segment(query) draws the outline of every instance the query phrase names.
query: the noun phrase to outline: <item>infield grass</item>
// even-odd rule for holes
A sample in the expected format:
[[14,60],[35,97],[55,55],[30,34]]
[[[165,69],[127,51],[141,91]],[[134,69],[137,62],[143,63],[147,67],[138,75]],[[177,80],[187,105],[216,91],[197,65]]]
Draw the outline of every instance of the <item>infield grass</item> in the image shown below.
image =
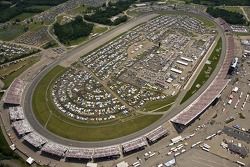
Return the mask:
[[134,114],[129,117],[118,119],[112,121],[101,123],[89,122],[83,122],[72,119],[68,117],[59,111],[57,109],[52,101],[51,94],[51,87],[56,79],[64,73],[67,69],[61,66],[57,66],[49,72],[38,84],[34,92],[33,97],[32,103],[34,112],[38,121],[50,131],[58,135],[69,139],[85,141],[96,141],[112,139],[117,138],[133,133],[146,127],[154,122],[159,119],[162,115],[146,115]]
[[166,97],[166,99],[154,101],[150,101],[145,104],[142,109],[143,111],[148,112],[161,112],[166,111],[167,108],[171,108],[168,106],[171,106],[174,102],[176,99],[178,95],[174,95],[176,96],[172,96]]
[[222,39],[220,38],[216,45],[216,46],[213,51],[209,58],[208,57],[209,64],[206,63],[203,67],[200,73],[196,79],[192,86],[185,95],[181,102],[181,104],[185,102],[188,99],[196,92],[201,88],[203,84],[207,81],[215,69],[219,61],[219,58],[221,54],[222,46]]

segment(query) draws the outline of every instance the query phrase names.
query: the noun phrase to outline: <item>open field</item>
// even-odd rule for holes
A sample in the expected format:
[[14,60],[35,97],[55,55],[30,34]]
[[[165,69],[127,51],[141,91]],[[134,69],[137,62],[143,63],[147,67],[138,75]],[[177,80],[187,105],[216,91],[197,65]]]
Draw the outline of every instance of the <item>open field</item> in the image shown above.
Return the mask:
[[33,22],[28,25],[29,31],[32,31],[33,32],[38,30],[42,28],[43,27],[45,26],[39,22]]
[[201,16],[195,15],[194,16],[192,15],[194,17],[203,22],[203,25],[206,27],[211,27],[209,28],[214,27],[215,27],[215,24],[211,21]]
[[176,96],[171,96],[166,98],[166,99],[154,101],[150,101],[145,104],[142,108],[143,111],[148,112],[152,111],[156,112],[160,112],[165,111],[169,108],[171,107],[171,103],[173,103],[177,97],[179,95],[174,95]]
[[228,11],[235,12],[242,14],[243,14],[242,9],[241,11],[240,7],[234,6],[227,6],[223,7],[223,6],[218,7],[220,8]]
[[17,63],[14,63],[8,66],[9,67],[5,67],[1,69],[0,68],[0,72],[1,76],[6,76],[1,80],[3,81],[5,85],[4,84],[4,89],[7,89],[14,79],[18,76],[24,71],[32,65],[40,60],[40,57],[31,57]]
[[[54,133],[61,136],[72,139],[78,140],[91,141],[95,141],[111,139],[121,137],[137,131],[144,128],[159,119],[162,116],[145,116],[139,115],[133,118],[135,119],[123,120],[117,120],[110,123],[94,124],[90,124],[74,120],[60,113],[53,107],[54,105],[48,94],[49,87],[55,79],[63,73],[64,73],[66,69],[62,67],[58,66],[52,70],[40,81],[35,90],[33,97],[33,110],[37,118],[41,124]],[[67,129],[67,131],[64,130]]]
[[11,25],[5,29],[0,29],[0,40],[9,41],[14,39],[24,33],[24,26],[20,25]]
[[249,19],[250,19],[250,7],[249,6],[247,7],[243,7],[243,8]]
[[25,9],[32,10],[30,9],[35,10],[33,9],[44,11],[50,8],[51,8],[51,6],[45,5],[35,5],[28,7]]
[[171,103],[167,105],[162,107],[155,110],[152,111],[154,112],[165,112],[169,110],[173,104],[174,103]]
[[[91,35],[91,34],[87,37],[81,37],[74,40],[69,41],[69,43],[65,45],[69,46],[78,45],[88,40]],[[108,28],[107,27],[103,27],[95,25],[94,26],[91,33],[94,34],[99,34],[104,32],[107,31]]]
[[31,17],[36,14],[38,13],[36,13],[24,12],[12,18],[11,20],[14,21],[16,20],[21,21],[25,20],[27,18]]
[[76,8],[69,12],[67,12],[74,15],[75,14],[82,14],[86,13],[86,11],[87,7],[83,5],[80,5],[80,6]]
[[95,25],[93,28],[92,33],[102,33],[106,31],[107,31],[108,28],[107,27],[103,27]]
[[57,43],[53,40],[52,40],[41,46],[44,50],[45,49],[52,48],[60,46],[57,44],[59,43]]
[[221,38],[220,38],[215,48],[210,56],[208,60],[209,64],[207,63],[205,64],[200,73],[196,79],[194,83],[190,89],[186,94],[183,99],[182,98],[181,104],[191,97],[194,93],[198,91],[201,86],[206,82],[213,72],[216,67],[216,66],[218,63],[220,54],[221,54],[222,45],[222,41]]
[[78,38],[74,40],[69,41],[67,44],[64,44],[68,46],[78,45],[88,40],[88,37],[81,37],[79,38]]

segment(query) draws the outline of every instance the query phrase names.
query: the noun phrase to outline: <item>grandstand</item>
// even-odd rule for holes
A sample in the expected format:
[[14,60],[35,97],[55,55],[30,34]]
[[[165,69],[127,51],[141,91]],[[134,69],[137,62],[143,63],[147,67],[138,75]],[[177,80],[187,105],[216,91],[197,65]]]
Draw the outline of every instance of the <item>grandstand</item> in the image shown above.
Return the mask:
[[159,127],[146,134],[145,137],[152,143],[156,142],[156,141],[165,136],[168,134],[167,130],[165,129],[161,126],[159,126]]
[[17,107],[9,107],[8,111],[9,109],[9,113],[10,119],[12,121],[23,120],[24,119],[24,115],[23,108],[19,106]]
[[15,129],[19,136],[21,136],[28,133],[33,131],[32,127],[30,125],[27,120],[22,120],[14,122],[13,121],[12,125],[14,129]]
[[93,158],[100,158],[109,157],[118,156],[120,155],[119,146],[108,146],[110,147],[96,148],[95,147]]
[[131,152],[129,151],[133,151],[144,147],[147,145],[146,139],[144,137],[140,137],[135,139],[122,144],[123,151],[126,153]]
[[23,137],[24,140],[36,148],[39,148],[43,145],[48,142],[47,139],[46,139],[42,136],[39,134],[35,132],[32,132]]
[[171,120],[171,122],[182,125],[186,126],[187,125],[205,111],[216,98],[220,95],[223,90],[227,85],[229,81],[230,80],[225,78],[228,72],[229,67],[232,61],[234,52],[234,41],[232,35],[227,36],[227,45],[228,45],[224,61],[220,70],[215,78],[205,91],[194,101],[187,107],[182,111],[174,117]]
[[58,156],[59,157],[65,156],[64,155],[67,150],[67,147],[64,146],[56,143],[50,142],[49,142],[47,143],[43,146],[41,150],[43,151],[41,152],[47,153]]
[[70,158],[85,159],[92,159],[92,157],[94,153],[94,149],[90,148],[75,148],[71,147],[69,148],[68,149],[68,150],[65,155],[66,158]]
[[3,101],[5,104],[20,105],[21,103],[22,94],[24,90],[26,84],[23,80],[17,79],[15,79],[7,90],[3,97]]

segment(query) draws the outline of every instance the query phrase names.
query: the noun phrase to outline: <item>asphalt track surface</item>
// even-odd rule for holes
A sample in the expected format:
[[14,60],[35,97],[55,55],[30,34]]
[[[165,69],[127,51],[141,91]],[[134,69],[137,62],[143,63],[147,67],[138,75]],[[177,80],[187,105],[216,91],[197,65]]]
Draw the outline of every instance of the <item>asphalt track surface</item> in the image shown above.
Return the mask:
[[226,38],[224,32],[219,25],[216,24],[219,34],[222,39],[222,52],[220,60],[215,70],[212,75],[206,83],[190,98],[186,102],[179,106],[175,107],[164,115],[158,120],[156,122],[145,128],[132,134],[122,137],[114,139],[103,141],[92,142],[78,141],[64,138],[53,133],[49,131],[39,123],[34,114],[32,110],[32,96],[36,86],[43,77],[52,69],[57,65],[62,63],[62,62],[67,64],[72,63],[78,58],[83,55],[88,53],[93,50],[101,46],[116,37],[127,31],[132,28],[153,18],[157,16],[156,14],[148,14],[131,20],[131,21],[116,28],[89,42],[66,53],[58,60],[51,64],[46,66],[34,79],[26,88],[22,104],[24,108],[25,114],[28,121],[33,128],[37,132],[51,141],[68,146],[83,147],[87,148],[94,147],[100,147],[113,145],[122,143],[143,135],[154,129],[159,126],[167,122],[174,116],[181,111],[191,103],[199,96],[200,96],[207,87],[213,80],[217,74],[223,62],[226,52]]

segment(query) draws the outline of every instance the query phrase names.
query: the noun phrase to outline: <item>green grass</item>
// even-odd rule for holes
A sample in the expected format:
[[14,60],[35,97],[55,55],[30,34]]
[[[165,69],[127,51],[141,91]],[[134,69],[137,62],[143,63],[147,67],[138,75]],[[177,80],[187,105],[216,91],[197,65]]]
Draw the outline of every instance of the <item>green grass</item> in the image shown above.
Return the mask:
[[165,112],[169,110],[173,104],[169,104],[169,105],[158,109],[153,111],[154,112]]
[[21,35],[24,33],[24,26],[20,25],[11,25],[9,26],[4,29],[0,29],[0,40],[8,41],[12,40]]
[[108,28],[107,27],[103,27],[95,25],[93,28],[92,33],[102,33],[106,31],[107,31]]
[[245,12],[250,20],[250,6],[247,7],[243,7]]
[[[215,48],[209,58],[208,61],[210,61],[211,64],[205,64],[200,73],[196,79],[193,85],[192,86],[185,95],[181,102],[181,104],[185,102],[188,99],[196,92],[201,88],[203,84],[207,81],[215,69],[219,61],[219,58],[221,54],[222,44],[222,39],[220,38]],[[199,85],[199,87],[196,86]]]
[[[131,119],[125,122],[119,122],[115,124],[113,124],[102,126],[76,126],[69,124],[66,123],[56,117],[51,117],[48,123],[47,128],[54,133],[55,133],[66,138],[85,141],[98,141],[112,139],[124,136],[130,134],[146,127],[154,122],[160,118],[162,116],[156,115],[158,116],[148,116],[144,116],[136,117],[135,119]],[[67,131],[64,130],[67,129]]]
[[[60,136],[71,139],[85,141],[95,141],[106,140],[121,137],[130,134],[146,127],[154,122],[159,119],[162,115],[152,116],[142,115],[138,115],[123,119],[118,119],[113,121],[101,123],[97,123],[91,122],[92,123],[78,121],[70,118],[66,116],[58,110],[53,103],[49,92],[51,91],[51,86],[56,79],[62,74],[64,73],[66,69],[60,66],[57,66],[48,73],[38,84],[34,92],[32,104],[33,106],[33,110],[38,120],[43,126],[46,125],[46,128],[52,132]],[[67,129],[67,131],[64,130]]]
[[74,15],[79,14],[85,14],[86,12],[87,7],[82,5],[80,5],[80,6],[76,8],[69,12],[69,13]]
[[203,21],[203,25],[206,27],[210,27],[211,28],[215,27],[215,24],[211,21],[201,16],[195,15],[193,15],[191,16],[201,21],[202,23]]
[[0,128],[0,160],[3,159],[8,159],[13,158],[14,155],[12,150],[10,149],[9,145],[5,139],[5,138]]
[[25,8],[28,9],[35,10],[33,9],[43,10],[44,11],[49,9],[50,7],[51,9],[51,6],[43,5],[35,5]]
[[55,76],[59,75],[64,73],[66,69],[60,66],[57,66],[47,74],[38,84],[34,92],[32,103],[34,112],[37,118],[42,125],[45,125],[49,117],[50,113],[47,105],[46,98],[46,90],[47,90],[51,80],[53,80]]
[[176,100],[177,96],[177,95],[175,96],[170,96],[165,99],[161,100],[153,101],[149,101],[142,107],[142,111],[149,112],[153,110],[157,110],[154,112],[158,112],[159,110],[162,111],[164,110],[158,109],[162,107],[166,109],[167,106],[165,105],[171,105],[171,103],[172,103]]
[[53,40],[50,41],[43,45],[42,46],[43,49],[53,48],[58,47],[58,43],[57,43]]
[[225,6],[221,6],[218,8],[222,9],[232,12],[236,12],[242,14],[244,13],[242,11],[239,7],[235,6],[227,6],[223,7]]
[[35,63],[39,61],[40,59],[40,57],[35,56],[37,57],[32,57],[28,58],[23,61],[17,62],[19,63],[12,64],[7,67],[0,69],[0,76],[6,76],[2,80],[4,83],[4,89],[7,89],[15,78],[17,77],[27,69]]
[[25,12],[23,13],[18,15],[11,19],[13,21],[17,19],[21,21],[25,20],[27,18],[31,17],[36,14],[38,13],[33,13]]
[[[70,46],[77,45],[78,45],[88,40],[89,39],[89,35],[88,37],[81,37],[74,40],[68,41],[70,42],[64,45]],[[92,32],[93,34],[98,33],[102,33],[106,31],[107,31],[108,28],[107,27],[103,27],[97,26],[95,25],[93,28]]]
[[43,27],[45,26],[41,23],[39,22],[33,22],[28,25],[29,29],[29,31],[35,32],[36,31],[42,28]]
[[81,37],[74,40],[70,40],[67,44],[64,45],[69,46],[78,45],[88,40],[88,37]]
[[140,13],[134,10],[128,10],[127,13],[129,16],[136,17],[140,15]]

